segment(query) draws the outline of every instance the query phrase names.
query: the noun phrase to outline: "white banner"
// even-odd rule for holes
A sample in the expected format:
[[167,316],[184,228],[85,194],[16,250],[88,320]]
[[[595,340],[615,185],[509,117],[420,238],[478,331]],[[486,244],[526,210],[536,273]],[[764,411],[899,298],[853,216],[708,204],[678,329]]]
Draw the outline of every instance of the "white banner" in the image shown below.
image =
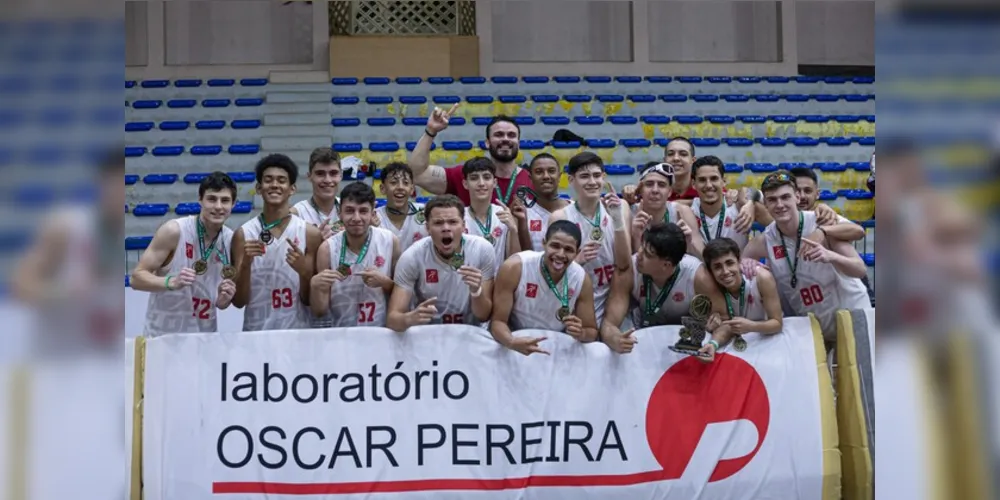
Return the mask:
[[135,340],[131,338],[127,338],[125,342],[124,359],[125,363],[124,384],[125,397],[124,414],[126,452],[125,469],[125,484],[126,498],[130,498],[131,484],[133,464],[132,460],[133,438],[133,422],[135,403],[134,394],[135,372]]
[[375,498],[412,499],[682,499],[721,500],[775,498],[822,499],[824,487],[824,426],[834,426],[832,411],[824,424],[813,331],[807,318],[789,318],[784,333],[766,339],[748,335],[749,350],[723,354],[712,365],[668,350],[678,338],[676,326],[637,331],[638,346],[631,355],[618,356],[601,344],[582,344],[555,332],[523,331],[519,335],[543,335],[551,356],[526,357],[498,346],[485,330],[463,326],[421,327],[401,335],[380,328],[223,335],[172,335],[151,339],[147,344],[144,431],[144,483],[146,500],[300,498],[311,495],[349,499]]

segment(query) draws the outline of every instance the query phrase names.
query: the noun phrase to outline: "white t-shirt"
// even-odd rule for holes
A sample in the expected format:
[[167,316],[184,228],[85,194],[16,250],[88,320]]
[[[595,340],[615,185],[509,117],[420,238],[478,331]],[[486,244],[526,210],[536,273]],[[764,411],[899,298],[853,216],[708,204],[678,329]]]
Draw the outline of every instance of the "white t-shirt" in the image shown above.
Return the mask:
[[[694,284],[697,271],[702,265],[701,261],[690,255],[685,255],[677,267],[677,277],[658,310],[649,320],[649,326],[668,325],[680,325],[682,316],[689,316],[690,303],[695,295]],[[632,296],[635,303],[633,309],[633,323],[638,327],[642,327],[645,319],[646,285],[643,275],[639,273],[636,263],[636,256],[634,255],[632,261],[633,283]],[[650,279],[651,288],[649,297],[651,304],[655,306],[655,302],[661,291]]]
[[[538,329],[564,332],[566,327],[558,317],[558,311],[563,305],[549,285],[541,269],[544,252],[525,251],[514,255],[521,260],[521,271],[520,280],[513,299],[513,305],[508,322],[513,330],[524,329]],[[571,314],[575,309],[587,273],[578,263],[572,262],[565,272],[564,278],[554,283],[559,294],[563,294],[564,279],[567,288],[568,306]]]
[[[351,275],[344,280],[333,284],[330,296],[330,314],[333,327],[344,327],[363,326],[384,327],[386,323],[387,307],[386,295],[381,288],[366,287],[362,277],[357,273],[374,267],[387,276],[392,275],[393,234],[387,230],[373,227],[367,251],[361,262],[357,263],[357,255],[347,248],[345,260],[345,264],[351,266]],[[330,248],[330,269],[337,270],[340,264],[340,258],[346,231],[334,235],[328,240]]]
[[[218,294],[218,288],[223,279],[221,275],[224,264],[218,254],[222,253],[229,259],[233,231],[224,225],[216,243],[217,251],[208,260],[208,270],[202,275],[198,275],[192,284],[181,289],[154,293],[149,294],[144,335],[150,337],[174,333],[204,333],[217,331],[216,301]],[[181,232],[170,263],[156,272],[157,276],[177,275],[185,268],[194,268],[196,262],[201,259],[199,238],[197,228],[197,216],[189,216],[167,221],[167,224],[177,224]],[[208,247],[211,242],[205,242]]]
[[[599,205],[600,215],[599,225],[603,236],[600,242],[600,249],[597,257],[583,266],[590,276],[593,285],[595,298],[595,310],[598,326],[603,322],[606,302],[611,289],[611,281],[615,271],[614,249],[615,235],[611,219],[603,205]],[[594,218],[589,218],[580,213],[575,204],[571,204],[564,209],[566,219],[576,224],[581,230],[582,235],[581,248],[592,240],[592,234],[596,228],[592,225]]]
[[[243,331],[282,330],[309,328],[309,317],[307,309],[300,300],[300,276],[286,261],[288,250],[294,246],[304,253],[306,252],[306,222],[298,216],[290,214],[290,219],[282,233],[274,237],[269,244],[265,245],[265,254],[253,259],[251,266],[250,284],[251,288],[249,301],[244,309]],[[259,216],[248,220],[241,228],[246,241],[259,241],[262,228]]]
[[[412,293],[415,300],[413,304],[418,304],[432,297],[436,297],[437,314],[431,324],[464,324],[481,326],[483,321],[476,319],[472,313],[471,292],[458,273],[450,264],[440,257],[434,247],[432,238],[423,238],[401,255],[395,271],[395,285]],[[492,246],[484,238],[463,234],[464,245],[461,251],[464,255],[464,265],[478,268],[482,274],[484,282],[495,278],[495,253]]]
[[423,204],[413,204],[418,214],[411,214],[406,217],[401,227],[396,227],[390,218],[388,211],[388,207],[384,206],[377,209],[376,213],[381,222],[380,227],[390,231],[399,241],[401,252],[406,250],[413,244],[428,235],[427,229],[423,217]]
[[491,205],[489,213],[488,227],[480,227],[470,206],[466,208],[464,217],[466,234],[482,237],[488,241],[492,241],[495,254],[495,264],[498,269],[506,259],[507,243],[509,228],[499,220],[496,214],[504,208],[497,205]]
[[738,233],[734,228],[734,223],[739,215],[739,209],[734,205],[729,205],[723,202],[725,210],[722,222],[722,227],[720,232],[720,216],[722,216],[722,211],[714,217],[702,217],[700,198],[695,198],[691,207],[697,221],[698,226],[698,230],[706,244],[718,237],[725,238],[730,238],[736,242],[741,251],[745,248],[749,240],[748,233]]

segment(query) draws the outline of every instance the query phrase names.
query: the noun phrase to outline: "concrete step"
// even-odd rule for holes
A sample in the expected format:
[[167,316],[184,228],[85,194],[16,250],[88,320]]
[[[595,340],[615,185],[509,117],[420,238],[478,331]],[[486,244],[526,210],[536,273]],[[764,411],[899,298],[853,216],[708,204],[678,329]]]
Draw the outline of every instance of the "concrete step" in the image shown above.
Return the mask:
[[272,104],[291,103],[312,103],[316,105],[329,105],[331,102],[331,94],[320,92],[307,92],[295,91],[289,92],[281,91],[267,92],[267,102]]
[[[317,136],[325,132],[330,132],[332,135],[332,128],[327,123],[326,126],[320,125],[268,125],[261,127],[261,138],[290,137],[302,137]],[[332,138],[328,142],[332,142]]]
[[315,102],[302,102],[280,103],[267,102],[263,108],[265,115],[269,115],[307,113],[317,113],[322,112],[329,118],[325,121],[329,122],[333,112],[333,106],[328,100],[322,104]]
[[[263,137],[261,140],[261,147],[263,152],[270,153],[285,153],[289,151],[308,150],[310,151],[319,147],[330,147],[333,142],[332,135],[306,135],[293,137]],[[317,134],[314,129],[313,134]]]
[[290,125],[315,125],[331,127],[331,115],[327,113],[317,113],[313,113],[281,114],[265,114],[263,122],[263,126],[279,125],[277,126]]
[[329,85],[331,79],[328,72],[320,70],[321,71],[272,71],[269,75],[269,84],[282,83],[325,83]]

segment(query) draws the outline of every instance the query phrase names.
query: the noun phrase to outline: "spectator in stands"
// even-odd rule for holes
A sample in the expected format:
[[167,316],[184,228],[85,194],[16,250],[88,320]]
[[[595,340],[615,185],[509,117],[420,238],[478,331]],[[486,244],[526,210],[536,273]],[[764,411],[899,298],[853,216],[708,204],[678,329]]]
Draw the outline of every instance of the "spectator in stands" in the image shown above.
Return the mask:
[[343,224],[339,223],[339,199],[337,195],[343,175],[339,154],[330,148],[322,147],[314,150],[310,156],[308,178],[312,186],[312,195],[308,199],[297,202],[290,212],[297,215],[308,223],[319,228],[324,241],[343,228]]
[[167,221],[158,230],[133,271],[130,282],[133,289],[150,293],[144,330],[145,337],[180,333],[217,332],[216,309],[226,309],[233,303],[238,287],[234,282],[235,268],[230,263],[236,256],[237,249],[233,246],[234,232],[225,226],[236,200],[237,190],[235,182],[224,172],[215,172],[203,179],[198,190],[200,209],[199,215],[186,216]]
[[548,228],[544,242],[544,251],[524,251],[513,256],[501,265],[495,290],[493,314],[490,329],[493,336],[501,344],[522,354],[547,353],[537,345],[545,338],[517,337],[512,335],[512,330],[539,329],[567,333],[582,342],[592,342],[598,339],[594,303],[594,292],[591,279],[581,265],[575,262],[582,236],[578,226],[568,221],[554,221]]
[[247,221],[233,236],[233,257],[238,270],[233,304],[244,309],[243,331],[283,330],[305,328],[312,322],[308,311],[311,280],[314,274],[317,250],[323,241],[320,230],[292,212],[288,202],[296,190],[298,167],[287,155],[271,154],[260,160],[255,167],[256,189],[263,201],[263,208],[258,216]]
[[[663,163],[669,164],[673,169],[674,179],[668,199],[669,201],[686,200],[692,200],[698,196],[693,182],[691,169],[695,159],[695,147],[691,141],[684,137],[675,137],[669,141],[665,149]],[[625,185],[623,189],[623,197],[631,204],[637,203],[636,193],[637,185]]]
[[563,173],[555,157],[547,153],[540,153],[532,158],[528,168],[532,187],[521,187],[510,207],[515,216],[522,213],[524,217],[518,217],[518,233],[522,249],[531,249],[541,252],[544,248],[543,238],[546,233],[551,214],[568,206],[571,202],[559,196],[559,187]]
[[604,194],[607,184],[604,164],[599,156],[591,152],[583,152],[572,157],[568,163],[570,183],[576,196],[574,203],[552,214],[550,224],[560,220],[568,220],[578,225],[583,231],[583,244],[576,259],[587,271],[594,283],[597,324],[603,320],[605,303],[610,292],[616,269],[622,272],[629,270],[631,256],[629,227],[626,223],[628,216],[628,206],[613,192]]
[[462,168],[464,178],[463,185],[470,194],[471,200],[464,213],[466,234],[483,237],[495,248],[495,264],[498,268],[508,257],[519,252],[520,248],[517,234],[517,224],[515,218],[506,207],[491,202],[496,187],[495,168],[493,161],[484,157],[476,157],[467,161]]
[[[409,163],[414,175],[414,181],[418,186],[435,195],[448,194],[456,195],[467,207],[470,202],[469,190],[465,187],[461,167],[447,168],[430,164],[430,151],[435,138],[448,127],[450,119],[459,108],[459,104],[455,104],[448,111],[435,107],[428,119],[424,132],[410,156]],[[492,200],[509,206],[517,188],[531,185],[529,174],[516,164],[519,153],[520,127],[509,117],[500,115],[493,118],[486,128],[486,142],[491,158],[495,164],[497,185]]]
[[400,162],[392,162],[381,169],[380,193],[386,198],[386,204],[376,210],[378,217],[382,222],[379,226],[392,232],[399,241],[402,252],[414,243],[427,235],[425,215],[422,204],[414,203],[411,198],[415,192],[412,171],[407,164]]
[[[638,204],[633,206],[633,217],[631,225],[632,241],[632,248],[638,249],[642,247],[641,240],[645,230],[650,224],[659,223],[674,223],[683,228],[691,228],[698,227],[696,218],[690,207],[682,203],[668,200],[674,179],[673,168],[670,164],[650,161],[640,173],[637,192]],[[693,233],[687,249],[690,254],[700,259],[705,240],[697,233]]]
[[630,353],[635,342],[630,330],[622,333],[621,328],[626,318],[631,316],[631,323],[638,328],[665,325],[680,325],[682,316],[688,315],[691,299],[697,294],[708,294],[712,289],[699,287],[711,282],[711,277],[698,259],[688,254],[687,246],[691,236],[690,228],[684,230],[675,223],[655,223],[647,228],[643,234],[642,245],[633,257],[631,269],[616,273],[607,306],[607,315],[601,329],[601,337],[610,348],[620,353]]
[[370,186],[361,182],[355,182],[346,186],[342,193],[339,206],[340,220],[344,222],[345,229],[322,243],[317,251],[316,264],[317,273],[311,280],[310,309],[315,318],[325,318],[329,314],[331,327],[346,327],[361,326],[384,327],[386,323],[387,309],[387,297],[393,290],[393,269],[400,255],[400,243],[391,231],[372,226],[371,221],[378,217],[375,211],[376,197]]
[[421,239],[401,255],[395,271],[395,285],[390,300],[387,327],[402,333],[410,327],[434,323],[480,325],[488,320],[492,311],[492,291],[495,268],[495,254],[492,245],[482,238],[464,234],[464,205],[455,195],[442,195],[431,200],[425,207],[429,237]]
[[777,334],[783,330],[783,312],[774,277],[766,270],[758,269],[755,277],[744,276],[740,266],[741,253],[738,243],[731,239],[724,237],[712,241],[704,248],[704,264],[709,273],[699,273],[698,278],[712,281],[697,285],[700,289],[709,291],[708,296],[712,299],[714,312],[706,327],[711,333],[711,339],[700,352],[710,355],[703,361],[712,361],[718,348],[725,346],[735,338],[735,349],[744,350],[746,345],[741,336],[747,333],[757,333],[765,335]]

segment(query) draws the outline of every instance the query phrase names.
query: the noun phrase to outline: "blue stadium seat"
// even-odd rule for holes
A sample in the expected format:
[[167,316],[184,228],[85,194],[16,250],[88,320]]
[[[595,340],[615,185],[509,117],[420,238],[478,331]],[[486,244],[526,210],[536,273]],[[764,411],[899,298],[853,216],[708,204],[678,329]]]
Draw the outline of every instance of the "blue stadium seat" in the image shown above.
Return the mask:
[[43,208],[52,204],[56,199],[56,193],[53,187],[46,185],[26,185],[15,189],[14,202],[17,207],[26,209],[31,208]]
[[574,121],[579,125],[600,125],[604,124],[604,119],[599,116],[575,116]]
[[185,149],[184,146],[157,146],[152,149],[152,156],[179,156],[184,153]]
[[211,79],[206,83],[210,87],[230,87],[235,85],[235,79]]
[[711,76],[706,79],[710,83],[717,83],[715,84],[724,83],[732,83],[732,77],[726,76]]
[[[713,147],[717,147],[721,145],[721,140],[714,138],[691,138],[692,144],[697,148]],[[665,147],[668,143],[668,139],[663,138],[662,146]]]
[[442,141],[442,148],[447,151],[467,151],[472,150],[474,146],[472,142],[466,141]]
[[670,123],[670,117],[665,116],[661,115],[649,115],[645,116],[640,116],[640,120],[644,123],[654,125],[664,125]]
[[368,150],[374,152],[393,152],[398,151],[400,147],[399,143],[395,142],[373,142],[368,144]]
[[388,85],[392,82],[389,78],[383,77],[367,77],[362,80],[365,85],[380,86]]
[[[331,121],[331,125],[334,127],[356,127],[360,126],[361,122],[360,118],[333,118]],[[423,120],[425,125],[427,120]]]
[[840,99],[840,95],[834,94],[815,94],[811,96],[814,101],[821,102],[835,102]]
[[174,82],[174,86],[178,88],[194,88],[202,86],[203,81],[199,79],[181,79]]
[[191,203],[180,203],[175,206],[174,212],[179,215],[196,215],[200,213],[201,209],[200,203],[193,202]]
[[542,116],[541,120],[543,124],[551,126],[565,126],[570,124],[570,118],[563,116]]
[[141,82],[142,88],[148,88],[146,89],[155,88],[165,88],[169,86],[169,80],[145,80]]
[[393,97],[389,96],[369,96],[365,98],[366,104],[373,105],[380,105],[391,104],[393,101]]
[[762,138],[758,140],[762,146],[769,147],[782,147],[786,145],[787,141],[783,138]]
[[586,141],[587,147],[595,149],[614,149],[617,144],[613,139],[589,139]]
[[820,141],[816,138],[804,137],[793,137],[788,139],[792,144],[798,147],[813,147],[819,145]]
[[127,174],[124,176],[125,184],[128,185],[132,185],[136,184],[139,180],[139,176],[134,174]]
[[466,97],[466,102],[473,104],[491,104],[494,100],[493,96],[486,95],[471,95]]
[[400,85],[414,85],[422,83],[422,78],[418,77],[397,77],[395,80],[396,83]]
[[613,116],[609,116],[608,119],[609,122],[614,125],[633,125],[638,123],[638,119],[633,116],[626,116],[617,115]]
[[125,157],[140,157],[145,155],[147,151],[148,151],[146,147],[136,146],[126,146],[124,149],[124,153]]
[[348,96],[344,97],[333,97],[331,102],[335,105],[357,105],[360,101],[359,97],[355,96]]
[[132,211],[133,215],[139,217],[161,217],[167,214],[170,208],[168,204],[138,204]]
[[159,129],[166,131],[178,131],[187,130],[190,126],[190,122],[186,121],[164,121],[159,124]]
[[125,132],[146,132],[152,130],[154,126],[154,122],[129,122],[125,124]]
[[556,149],[577,149],[581,147],[581,143],[576,141],[552,141],[552,147]]
[[700,83],[703,81],[703,77],[694,76],[679,76],[676,78],[679,83],[691,84],[694,83]]
[[434,96],[432,99],[435,104],[456,104],[462,101],[459,96],[451,95],[444,95],[442,96]]
[[668,76],[645,76],[645,80],[650,83],[671,83],[673,80],[673,78]]
[[458,80],[463,84],[470,85],[480,85],[486,83],[486,78],[482,77],[462,77]]
[[550,79],[546,76],[526,76],[522,78],[522,82],[530,84],[540,84],[549,83]]
[[558,95],[543,94],[541,95],[532,95],[531,98],[532,101],[538,103],[554,103],[559,102],[560,98]]
[[785,94],[780,97],[789,102],[795,102],[799,103],[803,102],[807,102],[810,100],[810,96],[806,94]]
[[143,177],[143,183],[151,185],[159,185],[161,184],[166,185],[173,184],[178,180],[178,175],[174,174],[150,174]]
[[613,164],[609,165],[606,165],[605,170],[608,175],[616,176],[620,175],[625,176],[630,176],[636,174],[636,169],[630,165],[620,164]]
[[636,94],[634,95],[628,95],[627,97],[628,101],[635,103],[652,103],[656,102],[656,96],[647,94]]
[[250,213],[253,209],[253,202],[249,201],[237,201],[234,205],[232,213],[237,214],[245,214]]
[[664,94],[658,96],[661,101],[668,103],[682,103],[688,101],[688,96],[679,94]]
[[[420,117],[405,117],[401,119],[404,126],[413,126],[422,127],[426,126],[427,122],[426,118]],[[335,122],[338,119],[334,119]],[[336,124],[333,125],[336,126]]]
[[563,84],[576,83],[581,83],[581,78],[577,76],[556,76],[553,78],[555,82]]
[[236,183],[249,183],[256,182],[255,172],[230,172],[229,175]]
[[700,116],[682,115],[674,116],[672,119],[680,124],[686,124],[690,125],[699,124],[703,123],[703,118]]
[[524,103],[528,100],[527,96],[523,95],[502,95],[498,97],[498,98],[501,103],[510,104],[520,103]]
[[152,236],[144,236],[140,237],[125,237],[125,249],[131,251],[144,250],[150,245],[152,240]]
[[223,147],[220,145],[197,145],[191,147],[190,154],[197,156],[212,156],[221,154]]
[[231,129],[255,129],[259,128],[261,124],[261,120],[249,119],[244,119],[240,120],[233,120],[230,124]]
[[705,117],[710,123],[715,124],[734,124],[736,120],[735,117],[727,115],[710,115]]
[[744,173],[744,166],[737,164],[731,163],[724,165],[724,173],[728,175],[734,175],[732,174],[738,175]]
[[248,144],[242,145],[230,145],[228,148],[228,153],[232,155],[250,155],[259,153],[260,149],[260,145]]
[[[416,141],[412,141],[410,142],[406,142],[405,146],[406,150],[412,152],[416,147],[417,143]],[[437,147],[436,143],[432,143],[431,147],[431,151],[436,151]]]
[[186,184],[199,184],[210,174],[206,173],[189,173],[184,176],[183,181]]
[[172,99],[167,102],[167,107],[172,109],[176,109],[193,108],[197,103],[197,101],[193,99]]
[[609,103],[624,102],[625,97],[621,95],[611,94],[603,94],[595,96],[597,101],[603,103]]
[[396,118],[368,118],[366,122],[368,126],[373,127],[390,127],[396,124]]
[[830,120],[830,117],[823,115],[801,115],[797,118],[801,121],[805,121],[807,123],[824,123]]
[[546,146],[546,142],[539,140],[520,140],[520,148],[524,150],[543,150]]
[[755,83],[761,83],[762,80],[761,77],[755,76],[746,76],[742,77],[738,77],[737,80],[738,83],[748,84]]
[[253,107],[262,106],[265,100],[261,98],[240,98],[235,100],[235,105],[238,107]]
[[618,143],[622,146],[630,149],[641,148],[649,148],[652,144],[650,140],[644,139],[621,139]]
[[353,153],[360,152],[364,149],[363,144],[359,143],[335,143],[331,146],[336,152],[345,153]]
[[509,76],[495,76],[491,78],[492,83],[497,84],[515,84],[519,81],[517,77]]
[[713,102],[717,102],[719,99],[719,95],[705,94],[696,94],[690,96],[693,101],[701,103]]
[[[466,119],[462,117],[454,116],[449,119],[449,126],[462,126],[466,124]],[[515,121],[517,121],[517,118],[515,118]]]
[[756,115],[740,115],[735,118],[739,121],[743,123],[764,123],[768,120],[766,116]]
[[768,115],[767,119],[776,123],[795,123],[798,121],[798,117],[794,115]]
[[433,85],[442,85],[453,84],[455,80],[453,77],[429,77],[427,82]]
[[231,103],[231,99],[205,99],[201,101],[201,106],[207,108],[217,108],[228,107]]
[[331,80],[332,85],[337,86],[352,86],[358,84],[358,79],[349,77],[338,77]]
[[780,97],[779,95],[763,94],[756,94],[751,96],[754,101],[759,102],[766,102],[771,103],[779,101]]
[[263,86],[267,85],[268,81],[266,78],[245,78],[240,80],[240,85],[246,87],[252,87]]
[[515,116],[514,119],[515,123],[520,126],[528,126],[535,125],[537,121],[534,117],[528,116]]
[[732,103],[742,103],[749,102],[751,96],[739,94],[725,94],[721,96],[724,101]]
[[163,104],[161,100],[140,100],[132,102],[131,107],[134,109],[155,109],[160,108]]
[[219,120],[204,120],[196,122],[196,129],[201,130],[220,130],[225,128],[225,121]]

